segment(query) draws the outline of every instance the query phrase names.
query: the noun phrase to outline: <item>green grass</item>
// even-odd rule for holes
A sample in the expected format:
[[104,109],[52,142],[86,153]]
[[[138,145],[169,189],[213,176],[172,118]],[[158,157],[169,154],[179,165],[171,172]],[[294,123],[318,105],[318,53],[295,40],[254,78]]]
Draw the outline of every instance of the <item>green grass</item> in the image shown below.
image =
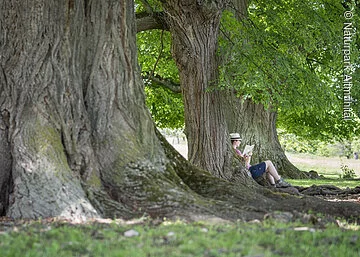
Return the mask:
[[[360,160],[346,159],[338,157],[325,157],[317,156],[309,154],[305,154],[287,153],[288,158],[295,166],[301,170],[306,171],[314,170],[318,172],[318,174],[324,177],[317,179],[300,179],[302,180],[287,179],[292,185],[298,186],[309,187],[313,185],[333,185],[343,189],[346,188],[353,188],[360,185]],[[343,175],[344,170],[340,167],[343,165],[346,165],[353,170],[356,176],[354,179],[345,179],[341,178]]]
[[[1,256],[44,256],[49,257],[54,256],[59,257],[64,256],[108,256],[151,257],[172,256],[176,257],[197,256],[321,256],[360,256],[360,250],[358,246],[360,240],[359,231],[341,228],[330,225],[325,229],[318,228],[298,223],[280,223],[269,220],[254,224],[240,222],[233,224],[212,225],[204,223],[194,223],[188,224],[180,222],[170,223],[163,223],[157,226],[153,226],[149,224],[137,225],[129,225],[103,224],[95,223],[91,225],[54,224],[43,225],[35,224],[12,228],[8,232],[0,226],[0,246]],[[124,232],[131,229],[137,231],[140,235],[132,237],[125,237]]]
[[285,180],[295,186],[309,187],[313,185],[333,185],[342,189],[349,188],[353,188],[360,185],[360,181],[359,180],[349,179],[337,179],[326,178],[322,179],[303,179],[299,180],[291,179],[287,179]]
[[287,156],[291,163],[292,163],[298,168],[303,171],[307,171],[314,170],[327,178],[331,178],[336,179],[340,177],[343,173],[341,166],[346,165],[355,172],[357,178],[360,178],[360,160],[349,159],[338,157],[327,157],[317,156],[309,154],[290,153],[286,153]]

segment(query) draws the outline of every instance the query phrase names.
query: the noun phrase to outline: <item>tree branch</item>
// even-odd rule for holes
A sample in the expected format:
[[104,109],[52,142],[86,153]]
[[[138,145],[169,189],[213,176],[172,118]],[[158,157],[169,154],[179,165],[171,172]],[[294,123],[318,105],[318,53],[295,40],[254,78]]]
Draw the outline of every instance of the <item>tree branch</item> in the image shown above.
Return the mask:
[[166,88],[170,90],[174,93],[181,93],[181,91],[180,84],[179,84],[167,79],[165,79],[159,76],[155,76],[150,74],[147,74],[143,76],[143,79],[149,80],[153,82],[155,84]]
[[143,31],[155,29],[169,30],[169,28],[166,22],[165,17],[165,13],[163,12],[154,12],[150,13],[146,12],[144,12],[136,14],[136,19],[137,33]]

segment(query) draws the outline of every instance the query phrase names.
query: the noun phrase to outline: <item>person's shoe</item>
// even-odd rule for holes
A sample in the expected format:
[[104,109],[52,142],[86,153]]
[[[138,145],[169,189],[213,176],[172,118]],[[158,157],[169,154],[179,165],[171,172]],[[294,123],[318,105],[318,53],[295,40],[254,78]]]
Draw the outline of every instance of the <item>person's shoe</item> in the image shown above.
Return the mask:
[[289,187],[293,186],[289,183],[285,181],[281,178],[277,181],[276,180],[276,184],[275,184],[277,188],[283,188]]

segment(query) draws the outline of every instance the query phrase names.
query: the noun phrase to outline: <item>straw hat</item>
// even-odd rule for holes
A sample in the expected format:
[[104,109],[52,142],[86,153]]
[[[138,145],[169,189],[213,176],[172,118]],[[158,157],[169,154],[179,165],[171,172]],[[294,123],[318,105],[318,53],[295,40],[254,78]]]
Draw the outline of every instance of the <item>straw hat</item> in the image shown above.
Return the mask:
[[240,134],[238,133],[230,133],[230,139],[233,140],[241,140]]

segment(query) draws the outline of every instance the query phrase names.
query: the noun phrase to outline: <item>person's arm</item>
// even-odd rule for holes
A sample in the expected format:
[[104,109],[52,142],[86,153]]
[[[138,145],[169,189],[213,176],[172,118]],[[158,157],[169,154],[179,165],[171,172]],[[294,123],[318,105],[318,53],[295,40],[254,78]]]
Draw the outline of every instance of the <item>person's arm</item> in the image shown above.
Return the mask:
[[236,153],[241,157],[244,159],[245,163],[245,167],[248,168],[252,165],[250,165],[251,155],[242,154],[240,150],[236,149],[235,148]]
[[251,158],[251,154],[247,155],[249,154],[245,154],[244,156],[243,154],[243,157],[245,161],[245,165],[248,169],[251,165],[250,164]]

